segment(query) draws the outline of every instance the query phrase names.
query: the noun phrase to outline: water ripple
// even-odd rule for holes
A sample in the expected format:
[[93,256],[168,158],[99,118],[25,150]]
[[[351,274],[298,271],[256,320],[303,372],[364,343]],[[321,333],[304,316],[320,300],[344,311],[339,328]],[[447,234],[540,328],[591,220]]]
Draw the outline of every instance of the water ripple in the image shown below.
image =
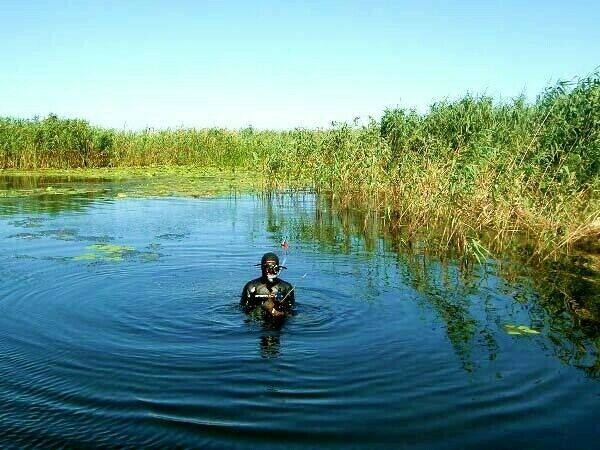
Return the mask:
[[[3,447],[77,448],[81,447],[348,448],[435,448],[479,447],[509,440],[516,446],[526,446],[526,436],[536,434],[550,448],[557,441],[539,432],[550,428],[563,438],[582,432],[586,439],[594,436],[593,419],[600,413],[597,398],[588,394],[599,386],[552,356],[545,333],[517,340],[506,334],[501,324],[529,319],[528,309],[500,289],[498,279],[483,285],[480,291],[466,295],[451,288],[444,292],[441,277],[435,288],[411,289],[401,275],[408,269],[387,263],[385,277],[378,276],[365,248],[343,254],[321,251],[318,246],[300,243],[290,251],[289,280],[297,282],[295,313],[277,325],[243,313],[238,304],[243,282],[256,276],[254,264],[264,250],[278,246],[282,230],[255,199],[244,198],[237,202],[226,200],[133,200],[101,203],[59,217],[29,214],[0,223],[1,235],[13,237],[0,242],[0,277],[4,286],[0,307],[0,442]],[[91,263],[73,260],[96,237],[161,254],[151,263],[135,256],[118,262]],[[284,202],[286,220],[301,210]],[[16,235],[14,227],[32,227],[34,231]],[[482,337],[495,351],[481,353]],[[475,360],[475,370],[466,370],[464,360]],[[582,438],[577,443],[584,449],[588,442]]]

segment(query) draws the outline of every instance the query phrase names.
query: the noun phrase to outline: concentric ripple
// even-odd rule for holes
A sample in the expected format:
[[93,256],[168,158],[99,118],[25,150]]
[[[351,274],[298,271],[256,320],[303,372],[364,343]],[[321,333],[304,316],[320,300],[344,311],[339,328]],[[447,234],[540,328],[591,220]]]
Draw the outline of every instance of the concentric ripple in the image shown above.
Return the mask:
[[[331,248],[306,235],[306,218],[314,216],[314,204],[305,197],[303,203],[265,201],[248,196],[234,199],[129,199],[79,204],[58,214],[20,205],[0,216],[0,278],[3,286],[0,304],[0,442],[3,447],[73,448],[88,447],[150,448],[470,448],[517,446],[543,448],[592,448],[599,433],[596,420],[600,413],[600,384],[557,358],[539,312],[535,318],[540,334],[510,336],[502,326],[506,323],[533,325],[529,307],[498,290],[499,280],[489,273],[478,291],[463,292],[432,268],[433,283],[423,288],[410,277],[410,269],[378,247],[370,252],[361,247],[341,250],[336,237]],[[238,303],[243,283],[258,275],[255,265],[264,251],[278,250],[283,235],[291,235],[285,278],[296,286],[296,309],[283,323],[275,324],[241,312]],[[121,258],[76,258],[91,250],[106,251],[126,248]],[[151,252],[156,258],[140,257]]]

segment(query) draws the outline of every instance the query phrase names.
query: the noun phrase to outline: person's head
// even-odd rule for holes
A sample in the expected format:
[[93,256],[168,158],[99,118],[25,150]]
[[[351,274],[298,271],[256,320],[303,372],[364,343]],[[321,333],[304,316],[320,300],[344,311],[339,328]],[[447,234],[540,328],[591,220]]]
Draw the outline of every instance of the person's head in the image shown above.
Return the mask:
[[279,260],[278,256],[275,253],[269,252],[263,255],[261,259],[261,268],[262,276],[266,278],[272,282],[278,275],[280,271]]

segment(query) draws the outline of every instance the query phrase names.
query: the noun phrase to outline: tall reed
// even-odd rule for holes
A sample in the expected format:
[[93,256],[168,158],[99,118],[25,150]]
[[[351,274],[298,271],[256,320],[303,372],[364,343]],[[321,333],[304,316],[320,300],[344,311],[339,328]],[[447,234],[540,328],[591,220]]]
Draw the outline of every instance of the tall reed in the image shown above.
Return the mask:
[[[334,192],[348,206],[365,205],[415,234],[433,228],[441,228],[440,246],[460,243],[463,248],[481,252],[507,247],[516,233],[531,235],[539,244],[532,254],[545,257],[600,238],[600,74],[596,73],[571,83],[560,83],[547,89],[531,104],[521,97],[508,102],[498,102],[487,96],[466,95],[459,100],[434,103],[425,114],[400,108],[386,109],[380,121],[372,120],[364,126],[338,124],[328,129],[298,129],[282,131],[207,129],[185,129],[126,131],[97,128],[82,120],[60,119],[53,114],[43,119],[0,118],[0,167],[24,169],[92,167],[118,167],[180,165],[248,170],[276,185],[313,187],[318,190]],[[484,247],[479,236],[487,230],[495,231]]]

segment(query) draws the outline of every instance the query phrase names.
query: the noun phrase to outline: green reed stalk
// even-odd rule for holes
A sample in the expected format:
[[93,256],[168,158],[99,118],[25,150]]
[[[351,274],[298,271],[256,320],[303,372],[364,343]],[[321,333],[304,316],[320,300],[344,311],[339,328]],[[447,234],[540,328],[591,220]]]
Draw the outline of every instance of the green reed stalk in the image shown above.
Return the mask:
[[407,227],[412,233],[442,227],[441,246],[460,244],[465,249],[481,248],[479,237],[486,230],[494,230],[494,237],[484,242],[492,250],[509,246],[515,234],[529,234],[537,243],[532,255],[551,255],[600,236],[599,200],[600,184],[600,74],[595,74],[572,83],[561,83],[547,89],[531,104],[520,98],[501,104],[486,96],[465,95],[462,99],[434,103],[425,114],[399,108],[386,110],[379,122],[373,120],[365,126],[338,124],[328,129],[282,131],[207,129],[183,129],[124,131],[97,128],[82,120],[61,119],[54,115],[28,120],[0,117],[0,167],[17,169],[174,166],[212,167],[235,170],[249,170],[268,179],[272,185],[307,187],[332,192],[348,206],[357,205],[385,213],[400,227]]

